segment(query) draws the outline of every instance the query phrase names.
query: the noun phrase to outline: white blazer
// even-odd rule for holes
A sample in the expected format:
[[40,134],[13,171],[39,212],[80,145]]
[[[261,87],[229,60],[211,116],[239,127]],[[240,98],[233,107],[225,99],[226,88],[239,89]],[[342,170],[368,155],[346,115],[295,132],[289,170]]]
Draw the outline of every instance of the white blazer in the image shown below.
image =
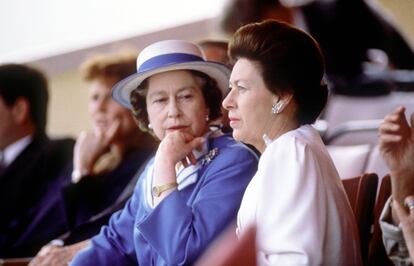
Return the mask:
[[337,171],[318,133],[309,124],[286,133],[268,144],[260,159],[258,170],[246,189],[238,215],[238,233],[242,234],[251,224],[257,224],[257,242],[258,250],[257,259],[259,265],[330,265],[341,266],[362,265],[358,237],[358,231],[352,210]]

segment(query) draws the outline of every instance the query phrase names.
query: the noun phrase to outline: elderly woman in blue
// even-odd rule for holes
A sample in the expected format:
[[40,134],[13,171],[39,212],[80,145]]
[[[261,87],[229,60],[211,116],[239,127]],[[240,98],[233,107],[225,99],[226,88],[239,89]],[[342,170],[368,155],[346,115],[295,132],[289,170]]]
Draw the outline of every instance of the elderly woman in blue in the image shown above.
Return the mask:
[[143,50],[137,58],[138,72],[115,85],[113,89],[113,98],[125,106],[131,108],[139,126],[143,129],[148,129],[161,141],[155,156],[148,164],[137,185],[134,194],[123,209],[112,216],[108,225],[102,228],[100,234],[91,240],[89,246],[78,254],[72,261],[72,265],[187,265],[193,263],[207,246],[235,217],[245,189],[257,169],[257,159],[254,153],[245,146],[219,131],[210,132],[209,121],[219,117],[222,96],[227,92],[229,71],[224,65],[205,61],[198,47],[190,42],[173,40],[154,43]]

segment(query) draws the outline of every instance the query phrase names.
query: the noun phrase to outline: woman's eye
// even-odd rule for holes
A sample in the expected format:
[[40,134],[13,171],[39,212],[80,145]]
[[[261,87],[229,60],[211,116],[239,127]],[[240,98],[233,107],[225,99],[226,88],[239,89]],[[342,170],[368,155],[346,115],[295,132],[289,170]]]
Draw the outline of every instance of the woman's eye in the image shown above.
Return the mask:
[[238,86],[237,88],[239,92],[243,92],[247,90],[248,89],[242,86]]
[[153,103],[162,103],[166,101],[166,98],[157,98],[153,100]]
[[93,95],[91,95],[90,99],[93,101],[98,101],[99,99],[99,95],[95,94]]
[[187,94],[179,96],[180,99],[190,99],[194,96],[191,94]]

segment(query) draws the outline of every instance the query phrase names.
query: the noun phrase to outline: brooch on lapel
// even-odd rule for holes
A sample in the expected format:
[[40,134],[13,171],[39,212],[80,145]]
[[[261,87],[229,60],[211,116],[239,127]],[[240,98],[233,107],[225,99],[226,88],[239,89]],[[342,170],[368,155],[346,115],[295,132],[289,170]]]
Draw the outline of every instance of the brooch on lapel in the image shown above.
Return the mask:
[[201,165],[204,166],[208,164],[219,154],[219,149],[217,148],[213,148],[215,149],[210,150],[204,157],[201,162]]

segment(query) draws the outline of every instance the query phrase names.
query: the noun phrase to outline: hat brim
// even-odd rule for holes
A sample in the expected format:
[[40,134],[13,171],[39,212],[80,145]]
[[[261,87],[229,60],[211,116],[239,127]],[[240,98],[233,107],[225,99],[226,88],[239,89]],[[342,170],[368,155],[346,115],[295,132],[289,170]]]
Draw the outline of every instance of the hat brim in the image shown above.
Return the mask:
[[138,73],[136,73],[116,83],[112,89],[112,95],[113,99],[125,107],[131,110],[132,106],[130,100],[130,96],[131,92],[135,89],[147,78],[153,75],[169,71],[178,70],[194,70],[199,71],[206,74],[215,80],[222,93],[222,97],[226,96],[228,92],[229,85],[230,69],[226,66],[222,64],[214,62],[206,61],[202,62],[198,61],[196,62],[189,62],[176,64]]

